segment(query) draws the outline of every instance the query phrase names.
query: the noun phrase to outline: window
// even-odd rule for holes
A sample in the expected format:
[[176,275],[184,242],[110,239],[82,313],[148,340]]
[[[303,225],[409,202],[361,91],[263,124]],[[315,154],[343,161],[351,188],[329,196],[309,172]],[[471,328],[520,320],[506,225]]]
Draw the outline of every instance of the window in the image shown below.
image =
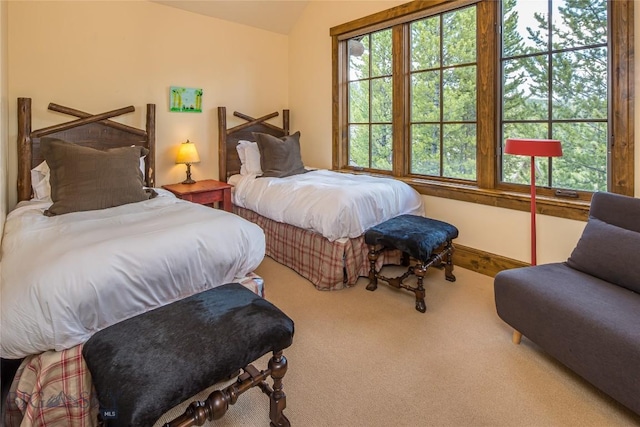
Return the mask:
[[[502,94],[501,115],[502,141],[507,137],[529,137],[559,139],[563,144],[563,156],[556,159],[538,159],[537,182],[545,186],[572,190],[607,191],[608,105],[608,84],[607,2],[603,0],[575,1],[556,0],[542,1],[520,0],[504,0],[502,4]],[[525,166],[521,156],[502,156],[502,181],[525,184],[530,182],[530,169]]]
[[411,84],[409,88],[410,128],[410,174],[476,180],[476,83],[477,75],[476,52],[476,6],[466,8],[429,17],[409,23],[409,71]]
[[356,167],[363,167],[390,171],[392,162],[392,63],[391,30],[384,30],[353,39],[348,41],[349,53],[349,81],[348,85],[349,123],[349,165]]
[[564,157],[536,160],[539,209],[548,214],[577,219],[585,219],[592,191],[604,190],[633,195],[633,27],[628,16],[633,16],[633,1],[577,0],[435,0],[425,7],[425,2],[410,3],[332,28],[334,59],[333,168],[390,174],[409,183],[426,194],[528,211],[529,159],[502,154],[502,141],[508,137],[559,138],[563,143]]

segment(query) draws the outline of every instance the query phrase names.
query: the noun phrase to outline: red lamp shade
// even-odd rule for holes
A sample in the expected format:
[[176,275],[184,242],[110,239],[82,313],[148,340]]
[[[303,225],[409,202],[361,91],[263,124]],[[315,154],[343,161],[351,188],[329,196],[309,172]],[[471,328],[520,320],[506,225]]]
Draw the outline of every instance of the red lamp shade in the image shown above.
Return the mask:
[[562,149],[560,140],[542,139],[528,139],[508,138],[505,143],[504,150],[505,154],[522,155],[540,157],[558,157],[562,156]]

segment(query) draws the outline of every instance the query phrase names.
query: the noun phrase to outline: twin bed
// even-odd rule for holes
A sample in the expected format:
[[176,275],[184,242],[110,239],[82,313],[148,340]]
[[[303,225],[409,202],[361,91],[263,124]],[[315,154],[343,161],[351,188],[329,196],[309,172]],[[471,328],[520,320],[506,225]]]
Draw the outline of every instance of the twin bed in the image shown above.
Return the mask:
[[[54,137],[67,142],[62,147],[73,151],[78,168],[103,169],[114,165],[94,162],[111,161],[110,155],[137,149],[148,154],[141,160],[133,159],[133,171],[117,171],[118,175],[130,173],[140,178],[138,190],[142,190],[142,171],[134,168],[145,169],[145,187],[154,188],[154,105],[147,105],[146,129],[138,129],[107,120],[117,114],[132,111],[133,107],[93,115],[53,105],[52,109],[61,110],[80,118],[67,123],[31,131],[31,101],[19,99],[19,204],[7,217],[2,245],[1,312],[2,335],[0,356],[5,359],[25,358],[13,382],[7,407],[6,425],[94,425],[98,408],[91,392],[91,379],[81,355],[82,344],[95,332],[123,320],[216,286],[244,279],[256,269],[264,257],[265,245],[264,234],[258,226],[230,213],[181,200],[160,189],[155,189],[156,197],[108,208],[45,216],[60,199],[35,191],[39,184],[46,188],[47,173],[43,173],[43,146],[53,146]],[[54,173],[60,188],[73,163],[49,170],[51,192],[55,192]],[[90,185],[100,200],[115,189],[104,187],[113,177],[101,176]],[[87,156],[82,147],[106,148],[104,160]],[[259,293],[255,281],[248,280],[246,286]]]
[[[368,228],[401,214],[424,215],[423,199],[416,191],[406,184],[394,179],[340,173],[324,170],[316,170],[281,178],[257,176],[251,162],[251,156],[245,153],[245,164],[241,161],[237,147],[240,141],[254,142],[258,133],[265,133],[284,140],[289,133],[289,110],[283,110],[283,127],[275,126],[265,121],[277,116],[277,112],[258,118],[235,112],[234,115],[248,122],[228,128],[226,107],[218,107],[219,135],[219,179],[234,185],[232,195],[235,213],[259,225],[266,233],[266,255],[291,268],[310,281],[320,290],[335,290],[354,285],[359,277],[368,275],[369,269],[368,250],[363,235]],[[377,260],[378,265],[399,262],[401,254],[397,251],[388,251]]]
[[[94,333],[120,321],[224,283],[240,281],[257,293],[261,292],[259,280],[252,280],[252,272],[266,255],[291,268],[323,290],[335,290],[352,285],[369,271],[368,249],[362,234],[368,228],[402,213],[424,214],[421,195],[397,180],[316,170],[284,177],[259,177],[254,168],[262,162],[254,143],[258,133],[289,141],[289,111],[284,111],[282,128],[266,122],[278,112],[256,119],[240,113],[233,113],[247,122],[228,129],[225,107],[218,108],[220,180],[233,184],[234,215],[178,199],[154,186],[155,158],[155,105],[147,104],[146,127],[140,130],[108,119],[134,110],[132,106],[96,115],[50,103],[49,109],[78,118],[70,122],[33,131],[31,127],[31,99],[19,98],[18,137],[18,206],[7,217],[2,245],[2,337],[0,357],[7,359],[24,358],[11,387],[5,420],[7,425],[95,425],[97,406],[91,390],[91,379],[81,354],[82,344]],[[141,147],[140,175],[146,188],[155,190],[151,198],[104,209],[73,211],[65,215],[44,216],[52,209],[50,176],[55,173],[43,167],[42,143],[48,138],[57,138],[76,145],[102,149]],[[388,252],[378,263],[399,262],[400,253]],[[252,154],[245,153],[242,161],[237,148],[239,141],[251,145]]]

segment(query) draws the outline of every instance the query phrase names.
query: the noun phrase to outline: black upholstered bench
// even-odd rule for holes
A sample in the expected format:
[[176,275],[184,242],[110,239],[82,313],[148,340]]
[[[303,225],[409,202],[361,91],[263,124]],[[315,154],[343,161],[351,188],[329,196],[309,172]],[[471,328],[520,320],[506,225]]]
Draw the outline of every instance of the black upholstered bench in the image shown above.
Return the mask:
[[[397,288],[401,288],[414,292],[416,300],[416,310],[424,313],[426,309],[423,279],[428,268],[432,266],[444,266],[446,280],[454,282],[452,256],[454,249],[451,241],[458,236],[457,228],[448,223],[420,216],[406,214],[398,216],[371,228],[365,232],[365,241],[369,247],[369,259],[370,263],[369,282],[366,289],[372,291],[377,289],[378,280],[386,281],[390,285]],[[379,255],[382,251],[395,249],[402,251],[403,255],[403,265],[408,266],[407,272],[400,276],[392,278],[382,276],[375,265]],[[402,281],[414,273],[417,277],[417,287],[406,285]],[[414,266],[410,265],[410,257],[418,261]]]
[[[193,402],[182,416],[165,425],[172,426],[202,425],[206,420],[219,419],[225,414],[230,404],[234,404],[240,394],[257,385],[270,399],[270,414],[271,426],[290,426],[283,412],[286,402],[282,381],[287,369],[287,361],[281,351],[291,345],[294,331],[293,321],[272,304],[237,283],[233,283],[214,288],[121,322],[96,333],[84,345],[83,354],[91,374],[100,405],[102,418],[107,426],[151,426],[168,410],[218,382],[231,378],[242,370],[236,381],[222,390],[216,390],[203,402]],[[269,352],[273,353],[266,370],[258,371],[251,363]],[[265,381],[270,375],[273,380],[273,389]]]

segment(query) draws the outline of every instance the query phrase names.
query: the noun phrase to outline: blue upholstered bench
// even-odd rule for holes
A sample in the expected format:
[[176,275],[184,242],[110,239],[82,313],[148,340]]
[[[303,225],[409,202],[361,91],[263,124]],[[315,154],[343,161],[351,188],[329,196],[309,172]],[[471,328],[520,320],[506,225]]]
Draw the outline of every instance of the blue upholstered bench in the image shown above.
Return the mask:
[[[83,354],[91,374],[98,398],[103,422],[109,426],[151,426],[168,410],[201,391],[242,371],[236,382],[221,390],[216,390],[203,402],[193,402],[183,415],[165,425],[183,427],[202,424],[207,420],[220,419],[242,393],[257,385],[270,399],[270,414],[271,426],[290,426],[283,412],[287,402],[281,381],[287,371],[287,361],[281,351],[292,344],[294,329],[293,321],[272,304],[237,283],[233,283],[214,288],[137,316],[109,327],[93,335],[84,345]],[[269,352],[273,353],[266,370],[258,371],[251,363]],[[270,375],[273,380],[273,389],[265,381]]]
[[[401,288],[414,292],[416,300],[415,308],[422,313],[426,312],[425,295],[423,284],[423,279],[428,268],[432,266],[444,266],[446,280],[454,282],[452,256],[454,249],[451,241],[458,236],[457,228],[448,223],[416,215],[400,215],[371,228],[365,232],[365,241],[369,247],[369,259],[370,263],[369,282],[366,289],[372,291],[377,289],[378,280],[386,281],[390,285],[397,288]],[[403,265],[408,266],[407,272],[400,276],[391,278],[382,276],[376,268],[376,262],[379,255],[382,251],[396,249],[403,252]],[[412,274],[417,276],[417,287],[406,285],[402,282]],[[410,257],[418,261],[414,266],[410,265]]]

